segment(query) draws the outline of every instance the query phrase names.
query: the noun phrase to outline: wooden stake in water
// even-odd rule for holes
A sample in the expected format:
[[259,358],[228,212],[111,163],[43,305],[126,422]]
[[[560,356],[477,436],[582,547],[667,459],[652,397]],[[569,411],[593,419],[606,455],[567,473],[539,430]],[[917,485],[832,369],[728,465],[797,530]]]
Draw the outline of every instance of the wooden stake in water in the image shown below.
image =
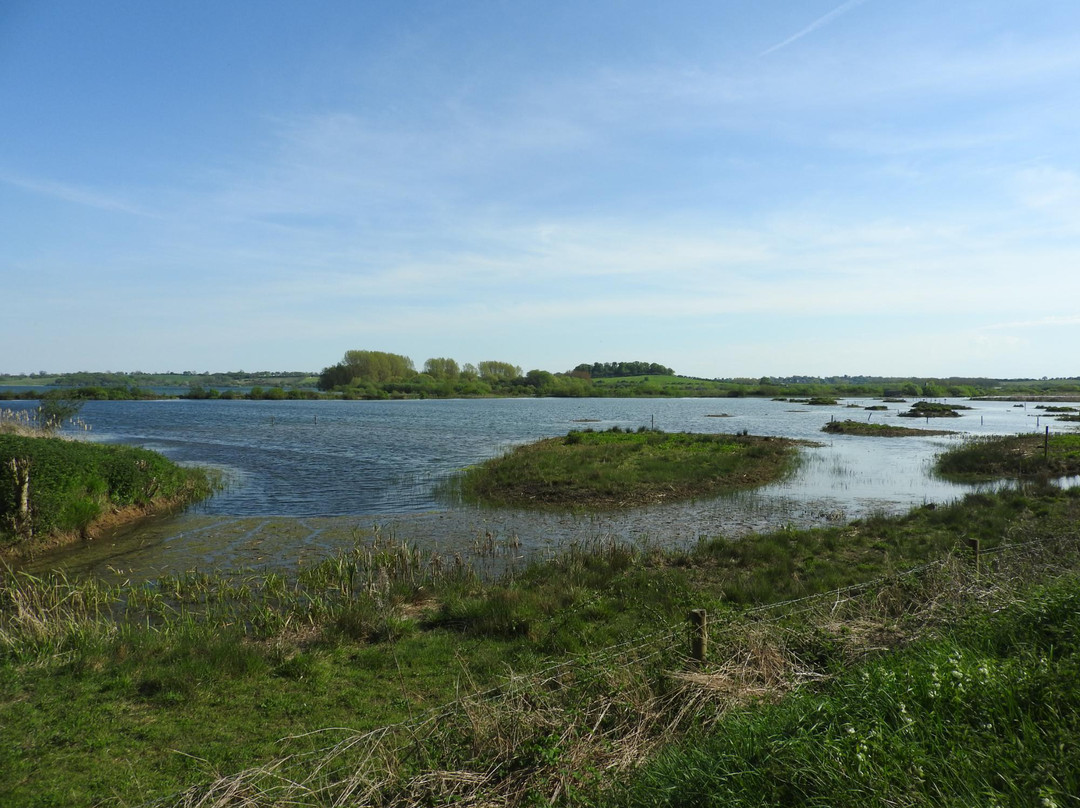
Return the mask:
[[1044,460],[1048,460],[1048,448],[1049,430],[1049,426],[1045,428],[1044,441]]

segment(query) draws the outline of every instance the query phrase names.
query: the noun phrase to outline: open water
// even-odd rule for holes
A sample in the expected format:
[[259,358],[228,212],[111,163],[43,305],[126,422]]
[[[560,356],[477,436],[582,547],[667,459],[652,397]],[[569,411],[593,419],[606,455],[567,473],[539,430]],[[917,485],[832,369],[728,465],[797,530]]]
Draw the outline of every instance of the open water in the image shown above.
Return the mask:
[[[228,483],[224,491],[178,515],[150,521],[102,540],[36,560],[34,568],[59,567],[111,577],[143,579],[192,568],[290,567],[322,557],[374,526],[421,545],[467,554],[480,537],[515,544],[523,554],[537,554],[570,542],[612,538],[666,545],[691,543],[704,536],[739,536],[765,529],[839,522],[877,512],[899,513],[919,504],[950,501],[973,489],[935,479],[929,471],[936,453],[966,435],[1069,430],[1032,407],[1003,402],[957,402],[973,407],[960,418],[925,421],[897,417],[906,404],[891,404],[888,412],[863,410],[875,400],[852,400],[825,407],[758,399],[487,399],[396,401],[211,401],[87,402],[80,416],[92,429],[83,435],[95,441],[120,442],[153,449],[179,462],[219,467]],[[441,482],[462,469],[522,443],[564,434],[572,428],[608,429],[653,426],[667,431],[734,432],[804,438],[823,444],[804,450],[804,464],[789,479],[752,491],[692,502],[600,514],[552,514],[475,508],[447,501],[436,493]],[[846,418],[959,431],[959,436],[899,438],[834,437],[820,431],[825,422]]]

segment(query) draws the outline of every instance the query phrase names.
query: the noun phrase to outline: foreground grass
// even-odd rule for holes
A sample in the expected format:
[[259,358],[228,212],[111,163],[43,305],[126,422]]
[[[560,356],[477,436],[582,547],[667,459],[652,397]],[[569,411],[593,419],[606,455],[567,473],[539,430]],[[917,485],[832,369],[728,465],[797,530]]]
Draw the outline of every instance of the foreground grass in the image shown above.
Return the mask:
[[507,454],[466,470],[459,486],[465,501],[499,505],[606,508],[637,505],[721,494],[725,491],[756,486],[778,479],[791,470],[796,462],[798,442],[790,439],[734,435],[670,433],[648,430],[625,432],[616,428],[606,432],[573,431],[563,438],[555,438],[516,448]]
[[997,436],[972,439],[939,455],[936,461],[936,469],[939,474],[950,479],[971,480],[1006,478],[1023,479],[1080,474],[1080,433],[1041,435],[1036,433],[1016,436]]
[[[605,543],[569,549],[558,557],[485,582],[468,567],[378,535],[358,535],[356,547],[294,577],[190,574],[136,587],[9,574],[0,579],[0,724],[13,743],[0,746],[0,803],[23,805],[143,804],[154,796],[169,804],[429,804],[486,799],[493,804],[591,800],[670,742],[705,730],[735,706],[841,673],[876,648],[901,645],[931,626],[955,621],[972,586],[971,565],[952,555],[962,536],[980,537],[985,547],[1033,541],[1055,570],[1076,569],[1080,495],[1051,488],[977,496],[947,508],[921,508],[900,519],[877,518],[827,530],[785,531],[740,542],[716,539],[677,553]],[[714,619],[716,668],[686,670],[683,622],[689,608],[707,608]],[[1035,566],[986,564],[978,593],[994,581],[1014,588],[1036,579]],[[744,609],[826,593],[812,619],[805,603],[750,619]],[[836,593],[837,588],[884,577],[863,599]],[[928,578],[896,578],[897,572],[944,559]],[[979,595],[984,603],[1010,600]]]
[[668,746],[609,802],[620,806],[811,806],[1070,805],[1080,793],[1080,586],[1075,574],[1047,586],[1032,586],[997,614],[976,614],[907,649],[862,665],[820,688],[808,688],[777,705],[741,712],[694,738]]

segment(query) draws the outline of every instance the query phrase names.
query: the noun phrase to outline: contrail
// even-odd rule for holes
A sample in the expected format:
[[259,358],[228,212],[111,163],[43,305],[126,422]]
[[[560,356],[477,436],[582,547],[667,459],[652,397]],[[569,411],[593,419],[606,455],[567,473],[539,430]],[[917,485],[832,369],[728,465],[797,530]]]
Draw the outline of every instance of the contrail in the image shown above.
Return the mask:
[[848,0],[814,21],[803,29],[786,39],[762,52],[759,56],[764,56],[783,48],[807,35],[817,29],[826,25],[836,18],[863,4],[867,0]]

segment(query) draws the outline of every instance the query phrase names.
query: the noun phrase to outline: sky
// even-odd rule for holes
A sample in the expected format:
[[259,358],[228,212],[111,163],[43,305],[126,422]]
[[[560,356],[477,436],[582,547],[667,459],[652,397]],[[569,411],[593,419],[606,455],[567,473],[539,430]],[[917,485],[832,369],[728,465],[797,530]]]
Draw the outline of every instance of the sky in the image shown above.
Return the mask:
[[707,378],[812,375],[1055,377],[1080,375],[1080,5],[1073,0],[710,0],[703,2],[514,0],[214,1],[2,0],[0,24],[0,372],[322,370],[353,348],[470,362],[493,360],[560,373],[583,362],[640,360]]

